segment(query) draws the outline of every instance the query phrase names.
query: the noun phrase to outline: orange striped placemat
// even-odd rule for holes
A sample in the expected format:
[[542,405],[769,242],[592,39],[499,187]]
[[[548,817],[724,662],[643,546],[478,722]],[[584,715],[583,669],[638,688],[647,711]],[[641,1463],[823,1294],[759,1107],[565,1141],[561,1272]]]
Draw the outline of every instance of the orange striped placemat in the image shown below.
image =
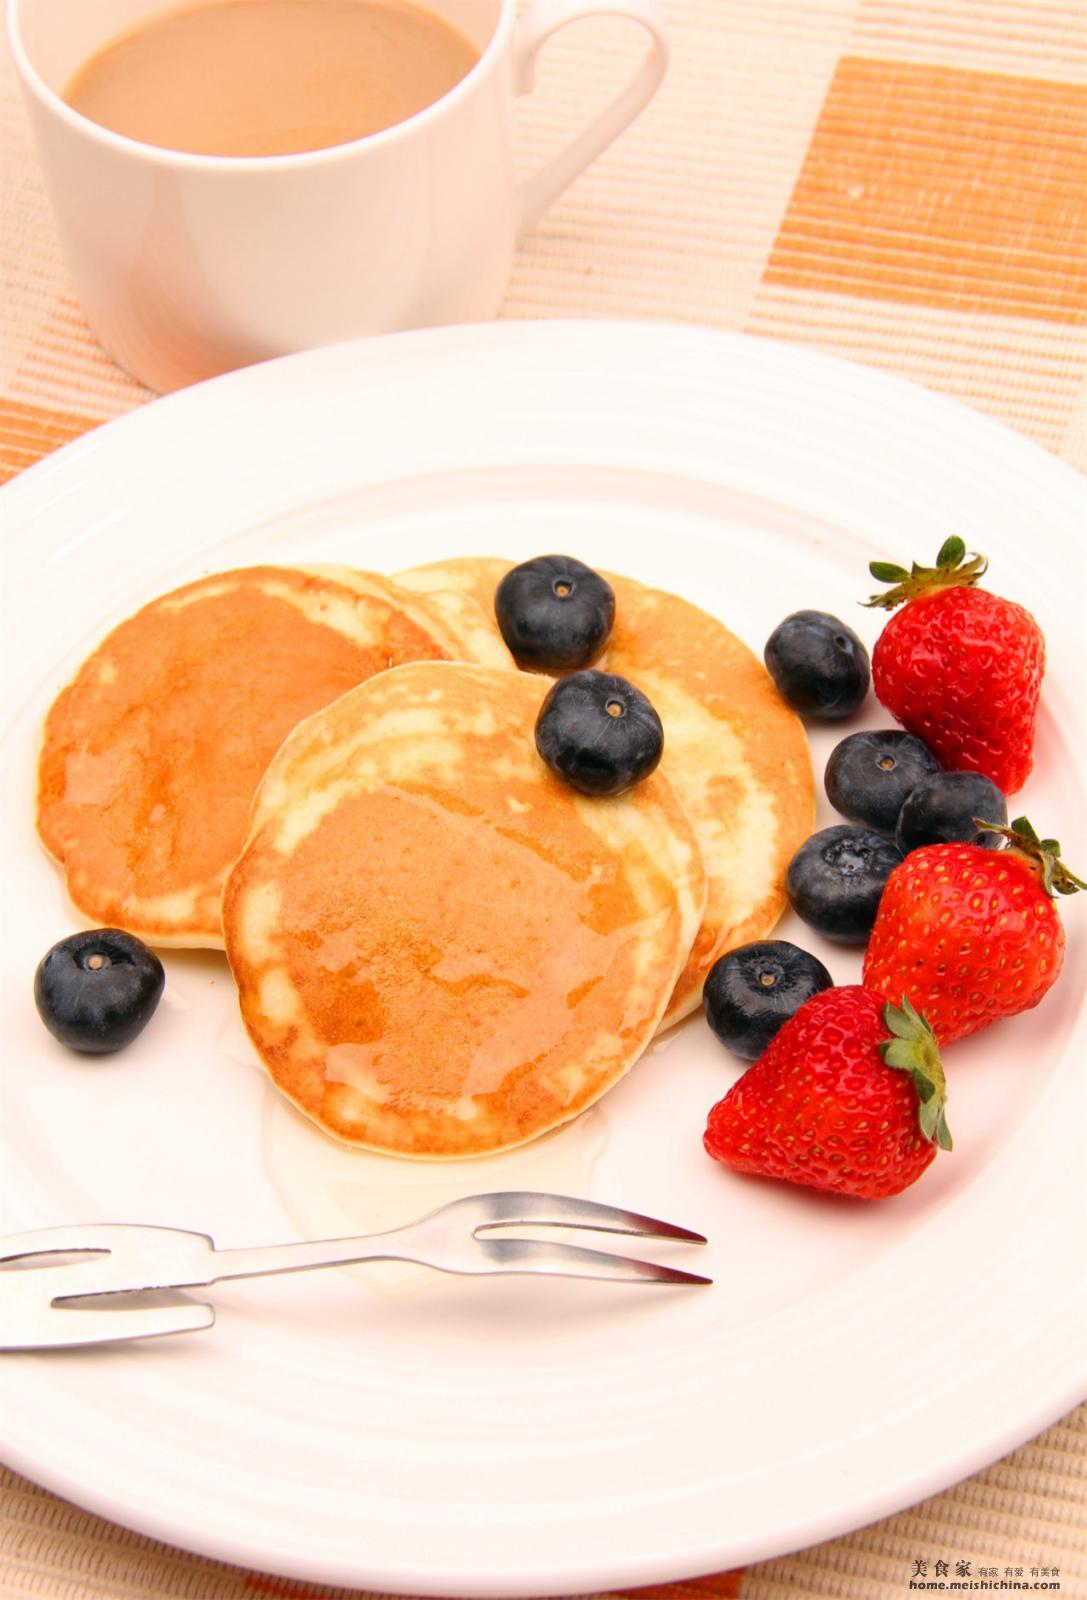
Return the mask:
[[[892,371],[957,397],[1087,470],[1087,3],[1077,0],[666,0],[675,50],[668,81],[644,117],[566,194],[518,256],[502,316],[595,316],[690,321],[793,340]],[[643,1592],[676,1600],[697,1595],[763,1600],[824,1596],[837,1600],[897,1600],[916,1582],[1034,1588],[1087,1599],[1087,1407],[993,1467],[922,1504],[845,1538],[735,1572]],[[9,62],[0,61],[0,481],[82,432],[151,398],[105,358],[86,328],[65,273]],[[188,1556],[112,1526],[0,1471],[0,1597],[244,1600],[251,1596],[322,1597],[345,1594]],[[519,105],[520,160],[527,171],[587,120],[637,60],[641,35],[615,20],[590,20],[556,38],[545,54],[536,94]]]
[[[501,315],[512,317],[588,315],[691,321],[798,341],[910,377],[998,418],[1087,470],[1087,5],[1078,0],[666,0],[675,46],[668,79],[647,113],[566,194],[520,253]],[[104,356],[85,327],[66,278],[10,65],[3,57],[0,80],[0,475],[9,477],[46,448],[150,398]],[[592,20],[559,34],[544,53],[536,94],[519,103],[519,158],[527,171],[579,127],[630,70],[641,48],[641,31],[617,21]]]

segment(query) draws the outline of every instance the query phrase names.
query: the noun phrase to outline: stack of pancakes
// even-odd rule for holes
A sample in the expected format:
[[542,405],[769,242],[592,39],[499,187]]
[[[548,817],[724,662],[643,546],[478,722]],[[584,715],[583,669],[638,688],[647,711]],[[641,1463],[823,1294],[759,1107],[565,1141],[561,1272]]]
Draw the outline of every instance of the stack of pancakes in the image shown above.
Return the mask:
[[341,568],[255,567],[213,575],[157,599],[113,630],[57,698],[47,718],[39,775],[38,830],[47,849],[64,866],[70,898],[90,920],[127,929],[152,943],[226,948],[249,1035],[276,1085],[325,1131],[358,1146],[417,1157],[479,1156],[524,1142],[578,1114],[630,1068],[654,1035],[698,1006],[706,972],[723,951],[768,933],[784,908],[783,869],[813,825],[813,781],[805,734],[757,659],[719,621],[676,597],[609,574],[618,605],[604,664],[648,694],[663,720],[666,752],[656,773],[619,798],[584,798],[551,773],[535,752],[534,723],[550,679],[516,670],[493,621],[493,590],[511,563],[470,557],[387,577]]

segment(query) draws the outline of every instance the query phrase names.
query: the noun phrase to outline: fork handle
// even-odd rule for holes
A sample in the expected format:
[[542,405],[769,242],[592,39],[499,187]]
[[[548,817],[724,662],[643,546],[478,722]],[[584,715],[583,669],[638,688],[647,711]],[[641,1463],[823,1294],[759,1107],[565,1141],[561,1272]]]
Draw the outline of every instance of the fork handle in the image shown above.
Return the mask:
[[[240,1249],[215,1250],[211,1272],[205,1281],[209,1284],[229,1279],[253,1277],[317,1269],[323,1267],[393,1259],[419,1261],[421,1257],[404,1253],[405,1230],[397,1229],[371,1235]],[[399,1240],[401,1247],[395,1251],[383,1246],[383,1241]]]

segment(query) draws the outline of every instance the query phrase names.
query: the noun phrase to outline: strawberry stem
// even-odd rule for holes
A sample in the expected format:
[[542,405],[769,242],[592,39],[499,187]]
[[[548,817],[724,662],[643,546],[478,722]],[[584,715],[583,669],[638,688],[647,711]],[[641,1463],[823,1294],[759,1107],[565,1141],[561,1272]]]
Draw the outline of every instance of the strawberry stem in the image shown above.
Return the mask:
[[934,567],[924,567],[914,562],[909,570],[892,563],[872,562],[869,567],[870,574],[878,580],[893,585],[890,589],[863,602],[865,606],[891,610],[918,597],[946,588],[975,586],[986,571],[988,563],[984,556],[973,554],[968,557],[963,539],[952,535],[942,544]]
[[914,1008],[907,998],[903,997],[900,1009],[886,1003],[883,1010],[883,1021],[892,1036],[878,1046],[886,1066],[909,1072],[918,1096],[918,1120],[923,1137],[947,1151],[952,1150],[952,1138],[945,1118],[946,1082],[937,1040],[926,1018]]
[[1008,841],[1010,850],[1026,861],[1039,877],[1046,893],[1052,898],[1057,894],[1068,895],[1087,888],[1087,883],[1069,870],[1060,859],[1061,847],[1056,839],[1040,839],[1028,819],[1024,816],[1016,819],[1007,827],[977,819],[973,819],[981,830],[997,833]]

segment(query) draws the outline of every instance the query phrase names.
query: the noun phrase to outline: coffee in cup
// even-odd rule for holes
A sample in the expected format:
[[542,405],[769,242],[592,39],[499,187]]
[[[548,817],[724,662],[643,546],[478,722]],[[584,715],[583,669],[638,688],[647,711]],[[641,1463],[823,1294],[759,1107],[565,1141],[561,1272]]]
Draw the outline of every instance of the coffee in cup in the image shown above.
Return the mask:
[[345,144],[403,122],[447,94],[477,63],[480,52],[454,23],[410,0],[194,0],[146,17],[101,46],[77,70],[62,93],[68,105],[101,126],[129,138],[171,150],[209,156],[278,156]]

